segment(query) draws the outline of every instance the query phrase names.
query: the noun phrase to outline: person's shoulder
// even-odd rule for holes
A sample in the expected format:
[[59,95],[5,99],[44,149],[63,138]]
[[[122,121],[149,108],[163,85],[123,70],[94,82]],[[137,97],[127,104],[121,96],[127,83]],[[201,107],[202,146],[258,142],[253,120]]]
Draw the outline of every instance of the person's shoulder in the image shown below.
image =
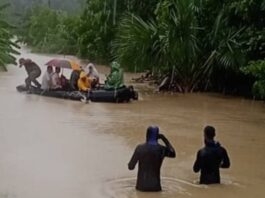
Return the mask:
[[215,145],[217,145],[215,146],[221,150],[226,150],[224,146],[222,145],[221,144],[219,141],[216,141]]
[[137,153],[141,150],[142,150],[142,145],[140,144],[136,146],[134,152]]
[[145,143],[141,143],[143,144],[139,144],[137,145],[135,150],[141,150],[145,148],[146,148],[147,144]]
[[142,148],[146,146],[146,144],[144,143],[140,144],[138,144],[136,148]]
[[25,59],[25,63],[32,63],[32,60],[30,59]]
[[163,150],[167,150],[169,148],[163,145],[159,144],[156,146]]
[[219,149],[224,153],[228,152],[227,151],[225,147],[220,145]]
[[206,147],[205,146],[201,148],[197,151],[197,154],[201,155],[205,153],[206,151]]

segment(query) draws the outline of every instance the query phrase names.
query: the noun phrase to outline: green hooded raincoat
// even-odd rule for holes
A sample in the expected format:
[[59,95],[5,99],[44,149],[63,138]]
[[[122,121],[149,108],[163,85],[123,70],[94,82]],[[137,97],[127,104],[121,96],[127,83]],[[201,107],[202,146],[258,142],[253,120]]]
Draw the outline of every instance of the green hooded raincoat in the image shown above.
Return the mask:
[[123,72],[122,68],[121,68],[119,63],[116,62],[112,62],[111,67],[111,72],[107,77],[107,78],[105,82],[105,89],[117,89],[124,86],[124,81]]

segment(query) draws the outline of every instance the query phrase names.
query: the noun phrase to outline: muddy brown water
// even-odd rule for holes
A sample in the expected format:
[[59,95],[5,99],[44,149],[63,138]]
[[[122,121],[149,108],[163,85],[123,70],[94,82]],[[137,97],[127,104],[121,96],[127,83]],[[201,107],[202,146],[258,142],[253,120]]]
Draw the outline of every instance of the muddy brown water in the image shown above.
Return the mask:
[[[227,198],[239,197],[244,198],[265,198],[265,107],[263,103],[240,98],[228,97],[212,94],[186,94],[188,95],[153,93],[148,87],[141,85],[135,85],[140,92],[140,100],[127,104],[91,103],[87,105],[79,102],[22,94],[15,91],[15,86],[23,82],[25,75],[25,70],[9,65],[9,72],[0,74],[0,198],[176,198],[189,197],[200,198],[204,197]],[[136,171],[127,171],[127,164],[136,145],[144,141],[146,127],[151,124],[158,125],[175,147],[177,154],[176,159],[165,159],[162,169],[162,181],[163,191],[159,193],[142,193],[134,190]],[[202,128],[208,124],[214,125],[217,129],[217,138],[228,150],[232,163],[231,169],[221,171],[222,185],[203,186],[197,184],[199,175],[192,172],[192,167],[196,152],[202,145]],[[32,54],[23,48],[22,55],[31,58],[41,65],[54,56]],[[100,72],[107,72],[108,68],[100,67]]]

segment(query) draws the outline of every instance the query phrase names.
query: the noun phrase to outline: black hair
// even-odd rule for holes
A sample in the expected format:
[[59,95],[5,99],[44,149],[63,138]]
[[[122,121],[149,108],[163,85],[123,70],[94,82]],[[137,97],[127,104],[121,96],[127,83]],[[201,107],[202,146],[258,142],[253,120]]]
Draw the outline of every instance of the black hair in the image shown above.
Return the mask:
[[206,126],[204,129],[204,133],[205,137],[211,140],[213,140],[213,138],[214,138],[216,134],[215,133],[215,128],[212,126]]

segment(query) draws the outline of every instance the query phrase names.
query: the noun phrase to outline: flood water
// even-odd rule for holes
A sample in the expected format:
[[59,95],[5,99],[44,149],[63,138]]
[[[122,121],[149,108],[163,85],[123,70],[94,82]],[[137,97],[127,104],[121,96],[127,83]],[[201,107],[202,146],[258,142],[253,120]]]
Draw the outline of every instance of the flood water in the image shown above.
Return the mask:
[[[23,83],[26,74],[24,70],[14,66],[9,66],[9,72],[0,74],[0,198],[178,198],[192,197],[197,198],[233,198],[237,197],[244,198],[265,198],[265,103],[238,98],[221,96],[214,94],[172,94],[154,93],[142,85],[135,85],[140,92],[140,100],[127,104],[92,103],[88,104],[78,102],[18,93],[15,88],[19,84]],[[151,124],[158,125],[163,133],[167,136],[176,149],[177,155],[175,159],[165,159],[162,169],[162,183],[163,191],[159,193],[143,193],[135,191],[135,185],[137,169],[133,171],[127,170],[127,164],[137,144],[144,142],[146,127]],[[222,184],[208,186],[198,185],[199,175],[192,172],[192,168],[196,152],[202,145],[202,128],[209,123],[217,128],[217,138],[228,150],[232,164],[230,169],[221,171]],[[31,58],[41,66],[53,57],[49,56],[33,54],[24,49],[21,55]],[[104,67],[99,70],[106,72]]]

